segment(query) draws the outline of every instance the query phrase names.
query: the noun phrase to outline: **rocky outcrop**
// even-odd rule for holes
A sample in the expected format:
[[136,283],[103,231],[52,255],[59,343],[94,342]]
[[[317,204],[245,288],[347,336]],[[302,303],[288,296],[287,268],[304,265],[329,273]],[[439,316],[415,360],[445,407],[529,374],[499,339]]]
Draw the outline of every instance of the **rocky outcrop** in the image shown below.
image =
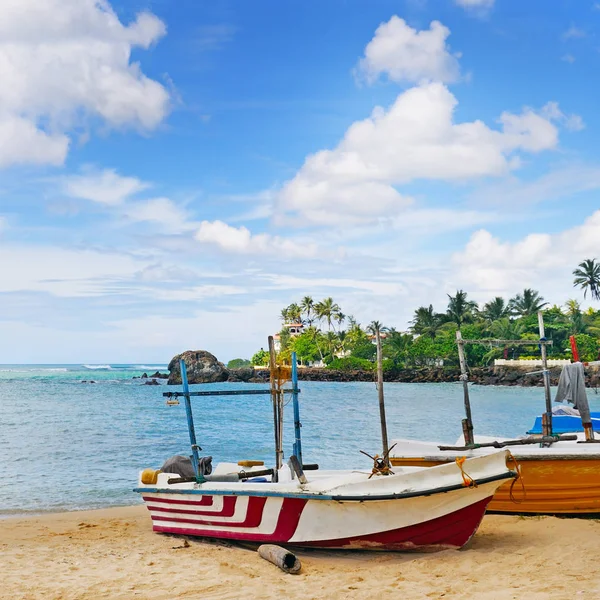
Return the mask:
[[180,359],[185,361],[189,384],[222,382],[229,380],[229,372],[223,363],[219,362],[216,357],[209,352],[202,350],[187,351],[174,357],[170,362],[168,366],[169,374],[168,385],[181,384]]

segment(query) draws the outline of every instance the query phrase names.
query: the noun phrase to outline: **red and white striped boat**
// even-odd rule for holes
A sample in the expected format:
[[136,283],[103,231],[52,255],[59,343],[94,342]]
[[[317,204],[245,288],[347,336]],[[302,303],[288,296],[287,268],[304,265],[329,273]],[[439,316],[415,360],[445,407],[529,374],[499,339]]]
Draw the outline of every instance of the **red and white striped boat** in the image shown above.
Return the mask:
[[395,468],[395,474],[370,476],[372,471],[311,471],[306,474],[307,483],[300,483],[286,466],[279,471],[277,483],[270,477],[252,479],[253,468],[235,476],[241,468],[233,463],[220,463],[205,482],[169,483],[178,475],[158,472],[155,483],[144,484],[141,477],[136,491],[141,494],[150,512],[154,531],[194,536],[324,548],[398,550],[434,550],[463,547],[474,534],[497,487],[516,475],[506,467],[507,450],[485,456],[468,459],[461,464],[454,463],[430,468]]

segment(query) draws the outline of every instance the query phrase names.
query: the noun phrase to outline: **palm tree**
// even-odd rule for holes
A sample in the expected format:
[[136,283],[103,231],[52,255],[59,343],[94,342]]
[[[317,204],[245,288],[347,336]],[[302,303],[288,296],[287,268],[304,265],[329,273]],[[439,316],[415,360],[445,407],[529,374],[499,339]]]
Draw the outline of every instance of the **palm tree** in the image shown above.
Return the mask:
[[490,323],[509,316],[510,311],[505,301],[502,297],[498,296],[486,303],[480,313],[483,318]]
[[300,303],[300,307],[303,312],[306,316],[306,321],[309,327],[311,326],[314,319],[312,318],[314,315],[314,302],[312,296],[305,296]]
[[321,320],[325,320],[328,325],[328,329],[331,330],[332,326],[332,322],[337,314],[340,312],[340,307],[335,303],[331,297],[328,297],[318,303],[314,306],[315,313],[317,317]]
[[571,328],[570,332],[572,335],[580,333],[586,333],[587,327],[579,302],[574,299],[568,299],[565,305],[568,318]]
[[287,323],[289,320],[289,309],[287,308],[283,308],[280,313],[280,317],[284,323]]
[[335,314],[334,318],[338,325],[338,331],[342,332],[341,331],[341,327],[346,318],[346,316],[341,310]]
[[387,332],[387,328],[383,326],[381,322],[375,320],[370,323],[367,327],[367,331],[373,335],[376,335],[377,332],[382,333]]
[[528,316],[536,314],[545,306],[549,303],[544,301],[544,298],[540,296],[538,291],[528,288],[524,289],[523,294],[518,294],[508,302],[508,306],[512,314],[520,316]]
[[294,323],[301,323],[301,318],[302,312],[298,304],[294,303],[287,307],[287,312],[289,320]]
[[401,363],[405,363],[408,356],[408,352],[410,347],[413,342],[413,338],[411,334],[399,332],[391,328],[387,334],[384,346],[384,355],[389,355],[396,364]]
[[574,287],[580,287],[584,292],[584,299],[589,291],[593,300],[600,300],[600,263],[595,259],[586,259],[578,265],[578,268],[573,271],[574,279]]
[[456,295],[452,296],[448,295],[449,301],[447,311],[448,319],[456,324],[460,328],[463,323],[472,321],[474,312],[477,308],[477,302],[467,300],[467,293],[462,290],[457,290]]
[[425,335],[435,339],[436,335],[442,324],[442,316],[434,312],[433,306],[430,303],[429,307],[422,306],[415,310],[414,317],[412,321],[411,331],[418,335]]
[[[505,317],[492,323],[490,329],[491,333],[495,338],[507,340],[520,340],[524,329],[524,322],[519,320],[515,321],[507,317]],[[504,358],[508,357],[509,348],[514,350],[515,346],[504,346]],[[486,358],[497,358],[492,350],[486,354]],[[536,343],[533,341],[532,345]]]

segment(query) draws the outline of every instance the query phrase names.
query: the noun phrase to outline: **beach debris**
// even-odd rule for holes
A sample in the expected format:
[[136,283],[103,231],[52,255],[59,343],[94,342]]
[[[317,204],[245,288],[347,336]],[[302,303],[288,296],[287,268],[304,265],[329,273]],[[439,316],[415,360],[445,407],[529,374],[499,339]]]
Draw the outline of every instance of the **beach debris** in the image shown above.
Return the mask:
[[190,544],[187,539],[184,539],[183,542],[184,543],[180,546],[174,546],[171,548],[176,550],[178,549],[182,549],[189,548],[190,546]]
[[294,574],[298,573],[301,569],[301,562],[295,555],[284,548],[283,547],[271,544],[264,544],[258,547],[258,554],[264,559],[272,563],[278,567],[283,571],[287,573]]

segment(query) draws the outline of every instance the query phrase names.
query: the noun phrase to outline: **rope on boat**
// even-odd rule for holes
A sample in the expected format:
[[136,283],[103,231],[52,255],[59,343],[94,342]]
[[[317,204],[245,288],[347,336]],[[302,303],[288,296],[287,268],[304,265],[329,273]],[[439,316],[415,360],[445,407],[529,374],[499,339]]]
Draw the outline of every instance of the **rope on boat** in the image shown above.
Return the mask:
[[461,457],[456,457],[455,461],[461,472],[463,480],[463,487],[478,487],[476,482],[469,474],[464,471],[463,465],[466,460],[465,456]]
[[[508,449],[507,467],[510,461],[514,464],[515,470],[517,477],[513,479],[509,489],[509,495],[510,499],[513,503],[518,504],[522,503],[526,498],[526,490],[522,476],[522,468],[512,453]],[[514,496],[513,491],[515,485],[518,480],[521,485],[522,496],[521,499],[518,499]]]

